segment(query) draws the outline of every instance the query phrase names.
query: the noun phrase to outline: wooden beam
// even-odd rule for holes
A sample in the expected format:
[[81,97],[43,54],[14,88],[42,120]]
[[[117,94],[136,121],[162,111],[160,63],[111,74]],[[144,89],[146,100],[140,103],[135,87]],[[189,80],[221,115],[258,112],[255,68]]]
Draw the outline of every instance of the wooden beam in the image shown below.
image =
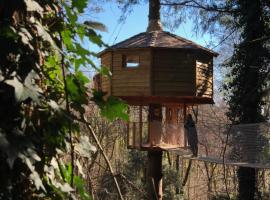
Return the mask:
[[[149,199],[154,200],[162,200],[162,150],[158,151],[157,150],[151,151],[148,147],[148,160],[147,175],[148,191]],[[150,105],[149,106],[149,116],[150,130],[149,134],[150,134],[149,140],[150,146],[155,145],[160,142],[160,140],[162,133],[162,128],[158,126],[157,127],[157,123],[162,123],[162,106],[159,104],[152,104]]]
[[183,96],[179,97],[163,96],[162,96],[118,96],[125,101],[130,105],[148,105],[152,104],[171,105],[181,105],[185,104],[188,105],[207,104],[214,104],[214,102],[212,98],[204,97]]
[[[130,121],[128,118],[127,125],[127,147],[131,146],[130,145]],[[127,111],[128,117],[130,113],[130,109],[129,106]]]
[[[186,123],[187,109],[186,103],[185,105],[184,103],[183,113],[184,125]],[[184,146],[186,149],[187,145],[187,134],[186,136],[187,133],[185,127],[184,129]]]
[[140,104],[139,109],[139,144],[140,148],[142,145],[142,124],[143,126],[142,117],[142,107]]
[[137,146],[136,145],[136,122],[133,122],[132,136],[133,140],[133,147]]

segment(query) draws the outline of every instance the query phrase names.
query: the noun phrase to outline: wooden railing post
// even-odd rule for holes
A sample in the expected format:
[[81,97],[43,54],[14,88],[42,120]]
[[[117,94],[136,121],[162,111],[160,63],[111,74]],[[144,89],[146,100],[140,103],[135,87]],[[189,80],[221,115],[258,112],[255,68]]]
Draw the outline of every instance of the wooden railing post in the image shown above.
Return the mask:
[[139,148],[141,148],[142,144],[142,127],[143,129],[142,125],[143,127],[142,116],[142,105],[140,105],[139,110]]
[[[187,108],[186,104],[184,104],[183,111],[183,115],[184,125],[186,122]],[[187,146],[187,135],[185,127],[184,129],[184,148],[188,147]]]

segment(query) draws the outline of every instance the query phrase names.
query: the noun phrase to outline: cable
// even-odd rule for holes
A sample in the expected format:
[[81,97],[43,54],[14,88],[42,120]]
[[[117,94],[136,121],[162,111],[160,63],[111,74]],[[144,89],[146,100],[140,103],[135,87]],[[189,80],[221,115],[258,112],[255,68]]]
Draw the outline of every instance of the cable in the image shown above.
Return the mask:
[[[112,45],[114,45],[119,36],[120,33],[123,27],[126,22],[126,20],[128,16],[129,13],[127,12],[123,14],[123,16],[119,17],[123,19],[122,20],[120,24],[121,24],[118,32],[114,40]],[[125,15],[126,13],[126,17]]]
[[210,49],[212,50],[218,47],[219,46],[231,36],[237,29],[236,28],[234,29],[225,37],[216,45],[212,48]]

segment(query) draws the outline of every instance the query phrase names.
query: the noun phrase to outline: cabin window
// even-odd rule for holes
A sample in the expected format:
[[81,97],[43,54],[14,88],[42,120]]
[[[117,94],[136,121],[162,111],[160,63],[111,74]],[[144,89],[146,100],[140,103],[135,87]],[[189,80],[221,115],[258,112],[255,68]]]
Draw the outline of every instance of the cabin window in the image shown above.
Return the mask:
[[139,56],[135,55],[123,55],[123,67],[126,68],[138,68],[140,64],[140,61]]

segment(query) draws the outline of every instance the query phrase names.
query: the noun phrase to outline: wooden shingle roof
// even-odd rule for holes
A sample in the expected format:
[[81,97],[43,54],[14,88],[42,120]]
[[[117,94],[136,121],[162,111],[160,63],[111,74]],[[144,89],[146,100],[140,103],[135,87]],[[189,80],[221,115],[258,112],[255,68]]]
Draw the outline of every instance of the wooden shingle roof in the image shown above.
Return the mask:
[[99,53],[99,55],[101,55],[107,51],[118,49],[122,49],[143,48],[163,48],[180,49],[184,49],[201,50],[206,52],[214,56],[215,56],[219,55],[217,53],[211,50],[206,48],[191,41],[176,35],[169,32],[161,31],[154,31],[150,32],[143,32],[129,38],[110,47]]

